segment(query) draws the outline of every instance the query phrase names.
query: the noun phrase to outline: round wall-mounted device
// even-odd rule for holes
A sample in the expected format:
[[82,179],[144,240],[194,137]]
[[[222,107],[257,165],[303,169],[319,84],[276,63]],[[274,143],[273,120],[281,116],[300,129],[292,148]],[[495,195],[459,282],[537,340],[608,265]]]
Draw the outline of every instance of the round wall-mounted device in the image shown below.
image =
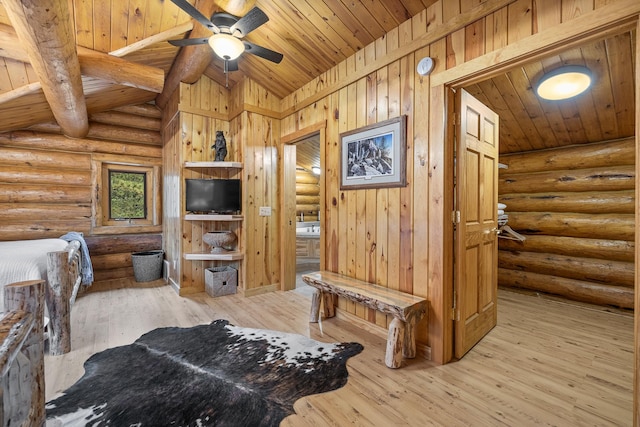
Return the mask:
[[434,67],[434,62],[432,58],[428,57],[424,57],[418,62],[417,69],[418,74],[422,76],[425,76],[431,73]]

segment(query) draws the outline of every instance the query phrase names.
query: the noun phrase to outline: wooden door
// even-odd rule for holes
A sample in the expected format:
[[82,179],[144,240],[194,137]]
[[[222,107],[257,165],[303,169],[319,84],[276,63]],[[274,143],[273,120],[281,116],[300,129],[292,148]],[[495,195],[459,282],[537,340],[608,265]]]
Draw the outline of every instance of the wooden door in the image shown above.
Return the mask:
[[296,286],[296,207],[296,149],[295,145],[287,144],[283,144],[283,168],[281,188],[282,188],[282,199],[281,201],[282,211],[280,219],[282,227],[281,228],[281,290],[293,290]]
[[456,110],[459,114],[456,124],[456,204],[454,270],[454,309],[455,357],[460,358],[497,324],[497,255],[498,149],[498,116],[484,105],[461,88],[456,94]]

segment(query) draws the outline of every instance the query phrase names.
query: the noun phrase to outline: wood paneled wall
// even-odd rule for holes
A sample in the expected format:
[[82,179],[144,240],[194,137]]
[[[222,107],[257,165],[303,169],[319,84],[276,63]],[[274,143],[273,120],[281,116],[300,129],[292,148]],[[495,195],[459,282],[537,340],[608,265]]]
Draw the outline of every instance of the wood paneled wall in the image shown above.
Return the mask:
[[[100,241],[110,247],[110,239],[120,239],[122,234],[140,233],[125,229],[108,231],[119,235],[104,236],[104,232],[94,228],[92,201],[92,185],[96,171],[93,169],[94,159],[109,153],[110,158],[126,162],[132,157],[142,157],[159,162],[162,154],[160,138],[160,111],[149,104],[101,114],[90,122],[91,136],[83,139],[71,139],[57,133],[59,127],[52,125],[39,126],[38,130],[20,131],[0,134],[0,241],[37,239],[58,237],[70,231],[82,232],[88,241],[94,236],[101,235]],[[122,252],[100,253],[94,263],[94,278],[96,283],[108,280],[133,276],[130,247],[114,246],[123,248]],[[138,245],[136,250],[162,249],[161,235],[158,230],[149,233],[148,245]],[[117,124],[111,122],[124,113],[128,119]],[[140,142],[134,143],[135,135],[141,135]],[[122,135],[128,135],[123,141]]]
[[[213,161],[215,157],[215,150],[210,149],[214,143],[216,131],[223,131],[227,142],[228,154],[225,161],[242,161],[242,147],[229,132],[228,113],[229,91],[208,78],[203,76],[199,81],[192,85],[181,83],[179,88],[168,102],[164,112],[164,159],[165,179],[164,196],[165,201],[164,220],[164,229],[166,258],[169,262],[169,277],[172,284],[181,295],[204,291],[204,276],[206,268],[217,266],[217,261],[193,261],[184,259],[183,253],[205,252],[209,247],[201,240],[205,233],[215,230],[229,229],[235,232],[242,248],[242,230],[236,222],[184,221],[185,208],[184,189],[185,179],[196,178],[235,178],[239,171],[229,171],[222,169],[184,168],[184,162]],[[242,286],[241,262],[225,263],[239,269],[239,285]]]
[[[263,87],[249,80],[245,80],[234,87],[231,98],[234,104],[230,126],[230,133],[243,148],[243,203],[245,256],[244,260],[245,276],[245,295],[249,296],[258,293],[280,289],[280,259],[279,195],[278,184],[279,164],[278,147],[280,139],[280,121],[277,117],[280,100]],[[271,216],[259,216],[259,207],[271,207]]]
[[508,225],[527,238],[524,242],[499,239],[499,284],[557,294],[576,300],[599,304],[633,308],[634,291],[635,185],[635,139],[624,140],[501,156],[500,161],[509,167],[500,171],[499,189],[501,202],[507,205],[505,212],[509,215]]
[[[236,84],[232,92],[203,76],[197,83],[190,85],[183,83],[170,100],[163,114],[164,132],[164,151],[165,189],[164,232],[166,257],[170,264],[169,279],[181,295],[204,291],[204,269],[218,265],[231,265],[239,270],[239,288],[246,295],[279,289],[279,261],[280,257],[278,215],[278,146],[280,127],[277,110],[281,100],[250,80]],[[242,222],[184,221],[184,179],[202,177],[242,178]],[[244,259],[236,262],[196,261],[184,260],[183,253],[205,252],[209,247],[201,242],[204,232],[230,228],[238,237],[238,249],[244,252]],[[224,131],[229,155],[224,160],[242,162],[244,168],[237,170],[183,168],[185,161],[212,161],[216,153],[211,149],[217,129]],[[259,217],[259,208],[263,206],[272,207],[271,217]]]
[[[490,52],[496,52],[533,34],[545,32],[551,41],[555,38],[554,27],[587,14],[598,14],[597,9],[611,5],[609,1],[595,0],[542,2],[530,0],[473,2],[442,0],[312,81],[283,100],[282,135],[288,135],[313,124],[327,121],[326,142],[322,164],[325,189],[325,212],[321,216],[326,238],[326,267],[333,271],[426,297],[430,300],[429,326],[420,325],[417,336],[420,341],[430,346],[433,360],[439,362],[450,361],[452,345],[451,299],[452,261],[452,150],[446,144],[445,120],[448,113],[444,83],[469,74],[464,64]],[[403,114],[408,115],[407,174],[408,185],[404,188],[340,191],[339,180],[340,133]],[[368,309],[346,302],[340,302],[342,309],[382,325],[387,321]],[[433,75],[422,77],[415,72],[415,63],[424,56],[433,57],[436,65]],[[503,59],[496,55],[488,67]]]

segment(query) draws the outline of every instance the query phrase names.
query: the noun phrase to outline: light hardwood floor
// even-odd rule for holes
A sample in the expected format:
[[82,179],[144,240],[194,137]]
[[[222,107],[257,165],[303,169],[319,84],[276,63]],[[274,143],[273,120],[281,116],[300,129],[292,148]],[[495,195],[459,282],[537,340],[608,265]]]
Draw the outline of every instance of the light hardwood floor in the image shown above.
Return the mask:
[[204,294],[181,298],[169,287],[156,283],[148,284],[123,283],[108,290],[90,292],[77,299],[72,312],[72,352],[62,356],[45,357],[47,401],[78,380],[83,372],[82,364],[92,354],[110,347],[131,343],[141,335],[157,327],[174,326],[186,327],[224,318],[237,325],[272,329],[302,334],[323,341],[358,341],[365,346],[364,352],[348,361],[349,383],[337,391],[301,398],[295,405],[296,414],[285,419],[281,426],[459,426],[517,426],[540,425],[571,426],[624,426],[632,424],[633,317],[631,313],[503,290],[499,294],[498,326],[492,331],[461,360],[444,366],[436,366],[423,359],[410,360],[403,369],[391,370],[384,366],[385,337],[379,331],[360,329],[344,317],[331,319],[318,324],[308,324],[310,302],[308,294],[299,291],[279,292],[245,298],[239,295],[211,298]]

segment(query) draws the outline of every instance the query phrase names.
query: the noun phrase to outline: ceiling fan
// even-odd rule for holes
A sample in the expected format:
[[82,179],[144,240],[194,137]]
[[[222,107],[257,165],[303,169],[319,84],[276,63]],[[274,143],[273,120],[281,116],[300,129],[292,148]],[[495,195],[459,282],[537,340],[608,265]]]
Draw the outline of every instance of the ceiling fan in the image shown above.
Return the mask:
[[207,18],[186,0],[170,0],[192,17],[214,33],[208,38],[191,38],[176,40],[168,40],[173,46],[185,46],[203,44],[209,44],[216,55],[224,60],[224,70],[225,74],[231,71],[238,70],[237,59],[244,51],[276,63],[280,63],[283,58],[282,54],[255,44],[243,39],[248,34],[269,20],[266,14],[257,7],[252,8],[244,17],[239,18],[231,14],[219,12],[212,15],[211,19]]

